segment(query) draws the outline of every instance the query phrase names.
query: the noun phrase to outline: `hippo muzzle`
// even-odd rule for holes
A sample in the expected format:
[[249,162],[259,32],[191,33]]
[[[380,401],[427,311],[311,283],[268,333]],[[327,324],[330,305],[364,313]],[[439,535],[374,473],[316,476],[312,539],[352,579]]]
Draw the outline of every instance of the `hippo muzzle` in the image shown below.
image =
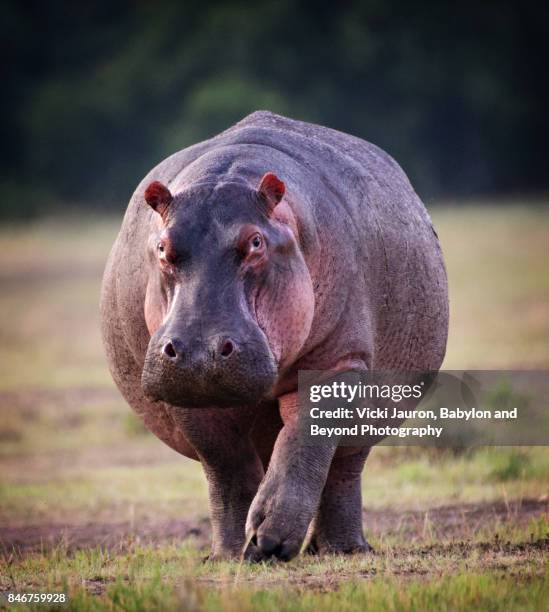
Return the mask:
[[228,406],[240,404],[255,404],[268,397],[276,381],[277,371],[275,360],[260,330],[255,333],[220,333],[204,338],[197,334],[176,333],[161,328],[150,340],[142,373],[142,387],[150,399],[165,401],[176,406],[206,406],[210,405]]

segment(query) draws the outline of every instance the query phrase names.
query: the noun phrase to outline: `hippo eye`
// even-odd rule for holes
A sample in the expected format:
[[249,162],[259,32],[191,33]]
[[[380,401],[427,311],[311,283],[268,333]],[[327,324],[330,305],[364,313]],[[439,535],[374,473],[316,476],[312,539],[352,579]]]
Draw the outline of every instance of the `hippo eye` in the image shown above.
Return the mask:
[[160,253],[164,253],[165,249],[165,248],[162,242],[159,242],[157,245],[157,249]]
[[252,237],[250,241],[250,250],[251,252],[259,250],[263,245],[263,240],[260,234],[256,232]]

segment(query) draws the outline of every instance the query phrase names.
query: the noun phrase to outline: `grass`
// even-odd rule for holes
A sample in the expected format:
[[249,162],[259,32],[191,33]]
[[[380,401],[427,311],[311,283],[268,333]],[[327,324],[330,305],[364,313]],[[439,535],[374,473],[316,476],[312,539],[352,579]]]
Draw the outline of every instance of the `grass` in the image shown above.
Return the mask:
[[116,223],[109,221],[98,222],[86,219],[79,221],[48,221],[3,228],[0,233],[0,243],[3,249],[0,274],[3,290],[0,295],[0,314],[3,322],[0,327],[1,355],[3,366],[0,370],[0,390],[10,390],[34,388],[68,388],[78,386],[111,388],[112,383],[105,365],[100,338],[98,306],[101,277],[106,258],[117,231]]
[[490,548],[476,544],[398,548],[382,546],[375,556],[363,556],[349,559],[335,556],[312,559],[301,558],[289,564],[263,564],[238,568],[235,563],[201,563],[195,547],[172,544],[154,548],[132,545],[124,552],[114,553],[97,548],[79,551],[70,556],[61,546],[47,553],[9,560],[4,566],[13,591],[43,590],[66,593],[70,599],[70,610],[112,609],[275,610],[360,609],[479,609],[514,609],[511,604],[534,610],[542,610],[548,591],[549,568],[545,551],[535,547],[525,549],[510,542]]
[[[0,557],[0,591],[63,591],[71,597],[70,610],[167,609],[212,610],[304,610],[545,609],[549,594],[548,544],[549,450],[544,447],[483,448],[463,453],[408,447],[379,447],[373,450],[362,479],[367,535],[378,554],[353,558],[301,556],[289,564],[238,567],[236,563],[202,563],[209,539],[207,488],[199,464],[179,457],[145,430],[114,389],[105,364],[98,329],[97,305],[102,269],[119,221],[106,220],[52,221],[0,229],[0,278],[3,288],[0,297],[0,538],[5,542]],[[452,320],[445,368],[549,368],[549,261],[545,253],[549,238],[549,209],[536,206],[468,206],[435,210],[433,215],[449,269]],[[494,402],[517,401],[508,388],[495,389]]]
[[456,208],[437,209],[432,214],[445,256],[450,288],[450,303],[451,323],[447,355],[443,367],[447,369],[475,368],[484,369],[547,368],[549,363],[549,266],[546,247],[549,242],[549,211],[548,207],[520,205],[501,207],[470,204]]

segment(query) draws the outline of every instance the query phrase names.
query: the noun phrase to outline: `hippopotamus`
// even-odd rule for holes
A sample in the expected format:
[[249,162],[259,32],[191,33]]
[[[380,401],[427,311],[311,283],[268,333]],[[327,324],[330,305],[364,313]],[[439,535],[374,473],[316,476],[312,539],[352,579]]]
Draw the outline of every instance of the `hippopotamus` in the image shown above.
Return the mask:
[[308,545],[308,551],[319,553],[356,553],[370,550],[362,526],[361,471],[371,448],[308,444],[299,433],[298,371],[439,370],[445,354],[448,324],[447,276],[438,239],[427,211],[400,166],[377,146],[342,132],[262,111],[253,113],[220,134],[171,155],[148,173],[132,196],[105,270],[101,297],[102,333],[112,376],[125,399],[153,433],[178,453],[202,463],[208,485],[212,533],[211,558],[291,559]]

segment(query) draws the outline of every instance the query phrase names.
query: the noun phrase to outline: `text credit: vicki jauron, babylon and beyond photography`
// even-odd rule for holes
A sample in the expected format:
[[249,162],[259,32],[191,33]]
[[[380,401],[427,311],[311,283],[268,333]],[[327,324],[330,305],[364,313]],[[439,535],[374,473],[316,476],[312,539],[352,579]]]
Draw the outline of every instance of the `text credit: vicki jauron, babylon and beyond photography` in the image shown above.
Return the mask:
[[466,447],[482,445],[543,445],[549,443],[549,412],[547,405],[549,394],[549,382],[542,371],[463,371],[419,372],[361,372],[351,371],[339,373],[303,371],[299,373],[299,396],[301,420],[300,434],[313,444],[335,444],[353,446],[368,446],[379,443],[390,445],[431,445],[451,447]]

